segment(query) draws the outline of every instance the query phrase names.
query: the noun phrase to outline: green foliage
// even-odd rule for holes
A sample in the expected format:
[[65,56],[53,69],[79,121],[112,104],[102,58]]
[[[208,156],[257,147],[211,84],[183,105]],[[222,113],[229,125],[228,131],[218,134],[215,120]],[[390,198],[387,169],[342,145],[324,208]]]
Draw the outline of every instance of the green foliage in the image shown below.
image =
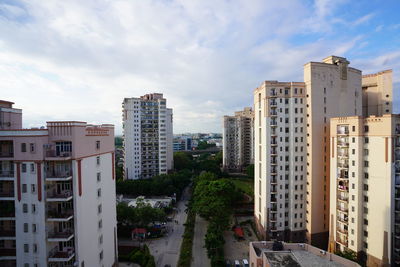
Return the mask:
[[204,160],[200,159],[198,160],[200,161],[195,163],[194,169],[199,172],[205,171],[207,172],[211,172],[217,175],[217,176],[221,176],[221,170],[219,164],[213,159],[208,158]]
[[357,260],[357,253],[351,250],[347,249],[343,250],[345,251],[336,251],[335,254],[344,258],[348,259],[352,261],[357,262],[358,258]]
[[147,267],[156,267],[154,256],[150,255],[149,259],[148,260],[146,265],[144,266]]
[[215,155],[214,159],[218,165],[221,165],[223,161],[223,152],[221,151],[219,152]]
[[122,147],[123,143],[123,138],[119,136],[116,136],[115,139],[115,147]]
[[246,173],[249,178],[254,179],[254,164],[250,164],[250,165],[246,167]]
[[192,175],[189,170],[182,170],[176,173],[156,176],[150,179],[132,180],[117,180],[116,185],[116,190],[117,194],[121,194],[133,196],[158,196],[167,195],[171,196],[175,193],[178,199],[179,198],[184,188],[190,183]]
[[211,147],[215,147],[217,145],[213,144],[208,144],[207,141],[199,141],[197,146],[197,150],[203,150]]
[[175,151],[173,161],[174,159],[174,169],[178,171],[186,169],[192,169],[192,156],[187,153],[183,152],[176,152]]
[[151,223],[157,221],[166,221],[166,215],[164,211],[160,209],[156,208],[152,208],[152,207],[146,204],[142,203],[138,203],[136,207],[130,207],[125,203],[119,203],[117,206],[117,210],[118,232],[119,236],[125,236],[130,237],[130,232],[133,228],[138,227],[147,227]]
[[187,219],[185,225],[185,230],[183,236],[183,238],[180,250],[180,254],[177,267],[189,267],[191,266],[192,254],[193,240],[194,234],[195,220],[196,214],[189,205]]
[[122,180],[123,178],[123,167],[121,166],[117,166],[115,167],[116,179],[118,180]]
[[254,198],[254,181],[247,178],[246,179],[240,178],[231,178],[232,183],[236,186],[237,189],[243,192],[252,198]]

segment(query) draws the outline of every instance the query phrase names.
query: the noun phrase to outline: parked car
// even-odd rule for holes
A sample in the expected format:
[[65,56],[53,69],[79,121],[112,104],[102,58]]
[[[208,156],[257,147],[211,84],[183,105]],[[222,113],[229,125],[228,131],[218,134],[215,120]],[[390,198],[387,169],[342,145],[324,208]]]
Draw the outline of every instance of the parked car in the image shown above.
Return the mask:
[[228,260],[226,260],[226,267],[231,267],[231,262]]
[[243,263],[243,267],[249,267],[249,264],[247,259],[243,259],[242,261]]
[[235,267],[241,267],[239,260],[235,260],[235,261],[234,264],[235,262]]

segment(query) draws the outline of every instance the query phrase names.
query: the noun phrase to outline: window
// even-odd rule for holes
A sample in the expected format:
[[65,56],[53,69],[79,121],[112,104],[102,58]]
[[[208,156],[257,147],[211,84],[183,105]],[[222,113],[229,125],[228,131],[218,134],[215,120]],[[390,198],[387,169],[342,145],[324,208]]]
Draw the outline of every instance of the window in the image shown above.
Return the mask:
[[100,141],[96,141],[96,149],[100,149]]
[[99,259],[102,260],[103,258],[103,251],[101,251],[99,255]]
[[97,174],[97,182],[100,182],[101,180],[101,174],[99,171]]
[[26,152],[27,150],[26,143],[21,143],[21,152]]
[[352,131],[355,132],[355,126],[352,126]]
[[[25,253],[29,253],[29,244],[24,244],[24,251]],[[29,267],[29,264],[28,265]]]
[[103,235],[100,235],[99,240],[99,244],[102,244],[103,242]]
[[368,220],[366,219],[364,219],[364,225],[368,225]]
[[364,167],[369,167],[369,162],[368,161],[364,161]]
[[369,126],[365,125],[364,127],[364,131],[367,132],[369,131]]
[[99,220],[98,224],[98,228],[101,229],[102,227],[102,220]]
[[368,179],[369,177],[369,176],[368,172],[365,172],[364,174],[364,178]]
[[32,213],[36,213],[36,205],[34,204],[32,204]]
[[100,165],[100,156],[98,156],[97,155],[96,160],[97,165]]
[[25,173],[27,172],[27,167],[25,163],[23,163],[22,166],[22,172]]
[[28,223],[24,223],[24,232],[27,233],[28,231]]
[[27,204],[23,204],[23,213],[28,213],[28,205]]
[[101,197],[101,189],[98,189],[97,192],[97,196],[100,197]]
[[369,143],[369,138],[367,137],[365,137],[364,140],[365,143]]
[[101,213],[102,211],[102,205],[100,205],[102,204],[98,205],[98,213]]
[[35,172],[35,165],[36,164],[32,163],[30,165],[30,172],[33,173]]
[[29,263],[26,263],[25,262],[24,267],[29,267]]
[[22,193],[27,193],[27,184],[22,184]]
[[30,152],[33,153],[35,152],[35,144],[34,143],[30,143]]
[[37,245],[35,242],[33,245],[33,252],[36,253],[37,253]]
[[31,184],[31,192],[34,193],[36,192],[36,188],[35,184]]
[[32,232],[36,233],[35,232],[37,231],[36,224],[32,224]]
[[368,243],[366,242],[364,242],[364,248],[367,249],[368,247]]

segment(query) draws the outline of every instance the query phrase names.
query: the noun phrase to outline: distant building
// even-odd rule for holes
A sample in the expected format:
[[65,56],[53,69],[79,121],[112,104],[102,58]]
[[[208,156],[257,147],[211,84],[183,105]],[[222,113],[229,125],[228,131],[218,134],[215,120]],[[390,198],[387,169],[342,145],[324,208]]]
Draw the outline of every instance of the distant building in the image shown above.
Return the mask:
[[278,251],[273,251],[273,242],[259,241],[257,242],[250,242],[249,249],[250,266],[255,267],[308,267],[312,266],[325,267],[360,267],[360,265],[355,262],[349,260],[339,256],[325,251],[307,244],[301,243],[281,243],[283,247]]
[[153,93],[145,95],[138,98],[125,98],[122,105],[123,109],[123,134],[124,156],[124,179],[143,179],[166,173],[173,168],[173,141],[172,118],[172,109],[166,107],[166,100],[162,94]]
[[223,166],[226,171],[236,171],[240,172],[244,170],[244,168],[253,163],[254,159],[254,153],[253,149],[254,145],[253,126],[254,122],[254,113],[250,107],[247,107],[242,111],[235,112],[235,116],[224,116],[223,121]]
[[188,136],[182,136],[178,137],[175,137],[173,143],[173,148],[174,152],[179,151],[188,151],[192,150],[192,138]]
[[331,249],[338,251],[350,250],[356,253],[361,261],[365,261],[367,266],[400,266],[400,115],[386,114],[380,117],[376,116],[363,117],[359,116],[331,118],[330,125],[331,142],[330,165],[331,178],[330,183],[330,233]]
[[22,129],[22,110],[13,108],[11,102],[0,101],[0,115],[2,127],[0,131],[0,266],[117,266],[117,246],[115,178],[114,167],[114,126],[109,124],[97,125],[90,125],[84,122],[72,121],[61,121],[47,122],[47,127],[39,129]]

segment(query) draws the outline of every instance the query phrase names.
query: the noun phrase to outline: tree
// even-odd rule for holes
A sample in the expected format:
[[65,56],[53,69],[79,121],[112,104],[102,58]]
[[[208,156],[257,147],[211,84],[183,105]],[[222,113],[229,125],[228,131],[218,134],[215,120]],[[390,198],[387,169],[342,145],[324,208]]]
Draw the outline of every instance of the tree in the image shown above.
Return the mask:
[[254,164],[249,164],[251,165],[247,166],[246,171],[248,177],[252,179],[254,179]]
[[174,169],[178,171],[181,170],[188,169],[192,169],[192,160],[188,153],[182,152],[176,152],[175,151],[173,161],[174,159]]

